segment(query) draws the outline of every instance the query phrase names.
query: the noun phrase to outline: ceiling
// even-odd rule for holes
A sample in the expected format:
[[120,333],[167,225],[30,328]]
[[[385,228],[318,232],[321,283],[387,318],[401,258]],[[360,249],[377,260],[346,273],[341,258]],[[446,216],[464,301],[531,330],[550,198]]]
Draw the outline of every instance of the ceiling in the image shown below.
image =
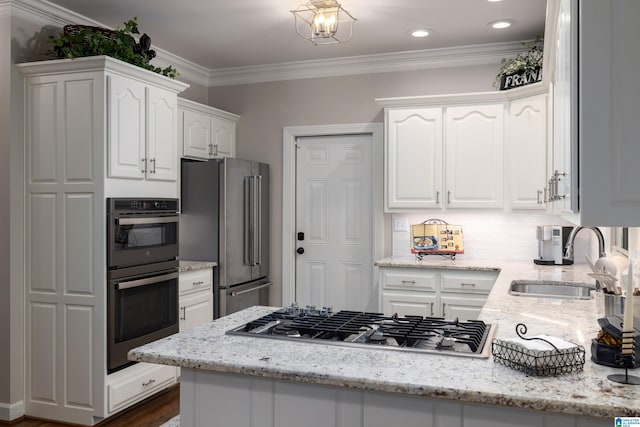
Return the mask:
[[[301,0],[52,0],[50,1],[109,27],[123,26],[124,22],[136,15],[141,33],[146,33],[151,37],[152,47],[160,48],[210,70],[320,59],[345,57],[527,40],[543,34],[547,0],[504,0],[491,2],[487,0],[342,0],[341,5],[356,18],[352,38],[348,43],[316,46],[296,35],[292,11],[302,4]],[[499,19],[513,19],[517,21],[510,29],[496,30],[486,24]],[[412,29],[425,27],[435,31],[431,36],[419,39],[411,37],[407,32]]]

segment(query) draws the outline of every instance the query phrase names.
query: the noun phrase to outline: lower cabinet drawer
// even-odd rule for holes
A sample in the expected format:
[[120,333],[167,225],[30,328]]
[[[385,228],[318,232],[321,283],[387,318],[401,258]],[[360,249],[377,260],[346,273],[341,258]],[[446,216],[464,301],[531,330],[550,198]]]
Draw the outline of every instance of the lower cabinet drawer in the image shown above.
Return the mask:
[[498,273],[493,271],[462,271],[460,272],[443,272],[441,278],[441,290],[451,292],[479,293],[488,294],[491,290],[497,278]]
[[212,275],[212,268],[205,268],[205,269],[182,272],[179,273],[179,288],[180,294],[199,291],[207,288],[211,288],[213,284]]
[[138,363],[109,376],[108,383],[108,409],[109,413],[113,413],[129,406],[175,383],[177,379],[176,367],[172,366],[160,365],[144,363]]
[[415,289],[435,291],[438,287],[438,277],[439,273],[436,271],[422,270],[414,268],[393,268],[386,270],[381,270],[382,289],[394,289],[411,290]]

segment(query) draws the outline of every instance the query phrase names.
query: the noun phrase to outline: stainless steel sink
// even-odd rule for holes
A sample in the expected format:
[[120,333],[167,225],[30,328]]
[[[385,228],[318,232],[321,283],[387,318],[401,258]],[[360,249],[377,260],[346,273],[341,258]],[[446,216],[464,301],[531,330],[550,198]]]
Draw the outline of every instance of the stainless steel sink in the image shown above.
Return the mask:
[[509,290],[509,294],[516,296],[557,298],[566,299],[592,299],[590,291],[595,289],[595,286],[587,283],[573,283],[549,281],[521,280],[516,280],[511,283]]

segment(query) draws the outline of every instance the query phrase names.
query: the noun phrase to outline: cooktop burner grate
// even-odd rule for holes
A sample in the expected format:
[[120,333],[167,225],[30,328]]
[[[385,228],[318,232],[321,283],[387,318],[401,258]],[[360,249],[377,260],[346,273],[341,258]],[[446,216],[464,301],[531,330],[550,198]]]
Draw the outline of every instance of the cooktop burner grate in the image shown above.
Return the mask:
[[379,313],[348,311],[333,312],[325,307],[321,310],[310,307],[302,309],[296,306],[291,306],[276,311],[227,332],[226,334],[332,344],[348,345],[362,347],[376,347],[399,350],[482,357],[488,357],[485,344],[491,341],[496,328],[477,320],[461,321],[430,317],[412,316],[398,317],[397,315],[389,316]]

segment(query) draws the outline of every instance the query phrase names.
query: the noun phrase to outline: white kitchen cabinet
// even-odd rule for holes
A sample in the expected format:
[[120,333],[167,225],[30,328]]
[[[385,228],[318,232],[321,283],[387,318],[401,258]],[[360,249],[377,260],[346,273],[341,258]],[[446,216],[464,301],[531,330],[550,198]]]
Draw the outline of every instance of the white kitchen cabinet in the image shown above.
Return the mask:
[[384,314],[389,315],[396,313],[403,316],[413,315],[443,317],[449,319],[457,318],[464,321],[477,318],[497,277],[497,272],[493,270],[476,270],[429,269],[398,267],[384,267],[379,269],[380,299],[380,309]]
[[179,330],[182,331],[213,321],[213,293],[211,289],[186,296],[180,296],[179,311]]
[[443,163],[442,145],[443,147],[442,108],[434,107],[430,108],[403,108],[386,110],[386,158],[385,169],[386,207],[390,209],[401,208],[436,208],[441,206]]
[[182,147],[182,156],[187,158],[202,159],[206,160],[214,158],[235,157],[236,133],[236,123],[240,116],[188,100],[180,98],[178,104],[181,116],[182,128],[179,133]]
[[177,144],[177,97],[175,92],[152,86],[137,80],[118,75],[108,75],[107,80],[109,113],[107,117],[109,131],[108,136],[109,169],[107,174],[111,178],[140,179],[168,181],[176,181],[178,167]]
[[605,2],[594,0],[554,0],[549,5],[557,12],[554,17],[557,21],[556,32],[546,44],[556,61],[552,81],[555,87],[554,153],[559,146],[567,151],[572,170],[561,171],[570,173],[562,182],[569,182],[570,189],[567,197],[571,203],[567,210],[577,214],[566,217],[581,226],[640,226],[640,189],[637,184],[640,180],[640,169],[637,165],[640,154],[638,139],[640,132],[640,89],[635,72],[640,66],[640,28],[637,24],[640,13],[640,2],[629,0],[614,0]]
[[511,209],[546,209],[546,201],[548,197],[547,148],[547,94],[542,94],[511,101],[509,108],[509,113],[507,117],[507,127],[505,145],[508,160],[506,166],[508,190]]
[[445,166],[446,206],[453,208],[501,208],[503,203],[503,160],[504,104],[490,104],[484,105],[450,107],[445,110]]
[[173,366],[169,366],[146,363],[139,363],[125,370],[112,374],[109,378],[109,382],[107,388],[108,403],[107,404],[109,413],[115,413],[140,401],[163,389],[176,383],[177,379],[177,368]]
[[195,327],[213,320],[213,273],[212,268],[198,269],[200,270],[184,271],[179,273],[179,330],[181,331]]
[[392,314],[396,313],[400,316],[417,315],[431,317],[436,315],[438,301],[436,292],[394,291],[382,290],[382,311],[386,314]]
[[[546,105],[539,104],[548,91],[540,84],[534,84],[511,90],[462,94],[375,99],[385,108],[385,212],[399,212],[420,209],[475,208],[502,208],[505,204],[505,193],[510,195],[505,207],[517,209],[544,209],[537,202],[537,191],[543,189],[547,174],[547,159],[541,159],[547,152],[545,128],[547,120]],[[511,163],[514,159],[525,166],[526,174],[519,170]],[[510,119],[513,112],[515,120]]]
[[386,141],[386,210],[412,208],[440,208],[444,206],[452,208],[498,208],[502,206],[503,190],[503,136],[504,104],[496,104],[450,107],[408,108],[386,109],[387,136]]
[[[24,76],[25,110],[24,175],[17,186],[24,189],[25,223],[24,229],[25,261],[24,265],[25,333],[25,385],[24,406],[26,415],[80,425],[90,425],[175,382],[175,368],[167,370],[139,363],[107,376],[107,335],[106,197],[177,197],[176,182],[146,180],[140,170],[140,160],[149,136],[148,101],[157,110],[154,117],[165,122],[172,120],[165,109],[187,85],[109,57],[97,56],[67,60],[43,61],[16,65]],[[129,386],[119,381],[149,375],[143,382],[154,380],[141,394],[131,393]],[[158,123],[158,129],[176,129],[178,124]]]
[[440,303],[438,316],[448,319],[458,319],[461,321],[476,320],[478,317],[486,300],[486,296],[458,294],[442,293],[439,298],[439,303]]

